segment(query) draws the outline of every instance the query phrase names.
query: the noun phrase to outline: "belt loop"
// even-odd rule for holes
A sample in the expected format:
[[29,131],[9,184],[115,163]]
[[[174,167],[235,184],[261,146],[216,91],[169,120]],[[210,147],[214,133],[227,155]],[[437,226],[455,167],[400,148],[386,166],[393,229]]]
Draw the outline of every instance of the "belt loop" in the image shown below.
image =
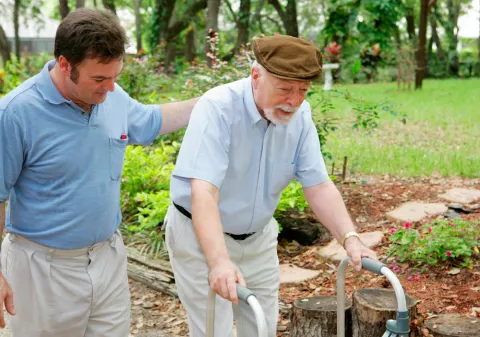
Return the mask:
[[52,260],[55,249],[51,248],[50,249],[49,247],[48,252],[46,259],[49,262],[53,261]]

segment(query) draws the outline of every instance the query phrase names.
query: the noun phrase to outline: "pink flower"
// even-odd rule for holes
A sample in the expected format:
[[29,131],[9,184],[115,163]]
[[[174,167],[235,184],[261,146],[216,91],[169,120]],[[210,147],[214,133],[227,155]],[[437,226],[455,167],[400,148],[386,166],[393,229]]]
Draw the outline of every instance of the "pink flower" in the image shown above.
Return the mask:
[[431,233],[432,232],[432,228],[430,227],[428,227],[428,233]]
[[405,228],[405,229],[409,229],[411,227],[411,223],[409,222],[405,222],[405,226],[404,224]]
[[412,276],[410,276],[406,279],[408,279],[408,281],[413,281],[414,280]]
[[451,257],[452,255],[453,254],[449,251],[447,251],[446,254],[448,257]]
[[391,228],[390,230],[390,234],[391,232],[392,234],[396,232],[396,229],[395,228]]

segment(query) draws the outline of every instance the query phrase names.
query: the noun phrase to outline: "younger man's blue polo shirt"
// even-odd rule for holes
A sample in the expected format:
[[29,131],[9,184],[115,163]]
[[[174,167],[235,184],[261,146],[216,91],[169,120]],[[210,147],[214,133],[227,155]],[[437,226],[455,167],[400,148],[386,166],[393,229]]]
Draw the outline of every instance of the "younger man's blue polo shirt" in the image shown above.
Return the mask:
[[87,247],[110,237],[117,229],[121,221],[120,202],[120,184],[126,144],[150,144],[156,137],[161,127],[162,117],[159,106],[144,105],[129,97],[117,84],[113,92],[108,93],[104,102],[93,107],[90,117],[72,102],[65,99],[56,88],[51,79],[49,71],[53,68],[55,60],[46,64],[42,72],[26,81],[0,100],[0,203],[10,198],[6,221],[7,232],[19,234],[34,242],[55,248],[72,249]]

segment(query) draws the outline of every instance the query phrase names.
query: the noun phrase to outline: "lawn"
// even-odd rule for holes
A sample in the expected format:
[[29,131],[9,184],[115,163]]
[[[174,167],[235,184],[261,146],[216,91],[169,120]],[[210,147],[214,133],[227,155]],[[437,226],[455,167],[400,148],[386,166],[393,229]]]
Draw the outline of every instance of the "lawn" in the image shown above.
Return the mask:
[[[331,115],[341,118],[340,127],[329,140],[325,148],[334,155],[335,166],[340,167],[344,156],[348,156],[349,171],[365,174],[388,174],[406,176],[428,176],[433,174],[447,176],[480,177],[480,147],[478,139],[480,135],[480,79],[458,80],[425,80],[423,89],[419,91],[398,91],[395,83],[383,83],[363,85],[336,86],[336,89],[349,91],[356,97],[372,102],[388,101],[394,103],[396,111],[407,114],[407,123],[403,124],[396,118],[387,113],[381,116],[379,128],[369,135],[363,131],[353,131],[348,120],[352,116],[350,106],[340,99],[335,102],[336,110],[330,112]],[[331,161],[326,162],[331,167]]]

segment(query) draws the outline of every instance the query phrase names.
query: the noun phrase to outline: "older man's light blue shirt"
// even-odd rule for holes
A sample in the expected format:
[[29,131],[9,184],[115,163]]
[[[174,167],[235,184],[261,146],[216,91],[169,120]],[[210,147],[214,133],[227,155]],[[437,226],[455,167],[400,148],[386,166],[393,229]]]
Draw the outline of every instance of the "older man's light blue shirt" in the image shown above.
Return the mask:
[[90,117],[72,102],[65,99],[53,84],[49,71],[55,63],[51,62],[46,65],[41,73],[26,81],[0,100],[0,203],[10,198],[6,224],[8,232],[19,234],[37,243],[55,248],[72,249],[87,247],[111,237],[121,222],[120,204],[120,183],[126,144],[149,144],[154,140],[161,127],[162,117],[159,106],[146,106],[132,99],[118,86],[108,94],[104,102],[93,107]]
[[327,181],[329,177],[321,154],[318,136],[312,119],[309,105],[305,100],[288,125],[268,124],[260,115],[254,101],[252,90],[251,77],[242,80],[212,89],[201,98],[195,107],[178,156],[171,183],[171,197],[175,203],[191,211],[191,193],[190,178],[208,181],[219,189],[219,208],[224,231],[233,234],[242,234],[259,231],[270,221],[277,206],[283,189],[295,178],[306,188]]

